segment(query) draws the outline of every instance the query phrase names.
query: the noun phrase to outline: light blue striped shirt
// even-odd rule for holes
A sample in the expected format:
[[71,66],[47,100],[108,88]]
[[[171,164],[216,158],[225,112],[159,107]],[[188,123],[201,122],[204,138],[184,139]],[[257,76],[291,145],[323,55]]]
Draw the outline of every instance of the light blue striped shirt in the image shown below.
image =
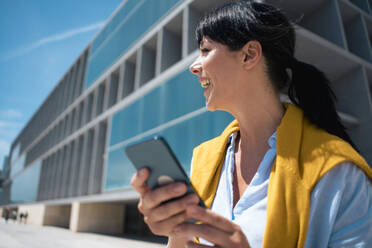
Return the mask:
[[[327,247],[372,247],[372,186],[370,181],[358,167],[349,162],[345,162],[335,167],[318,182],[311,195],[311,201],[308,231],[305,246],[307,248],[314,247],[318,248]],[[233,191],[234,151],[236,132],[230,136],[230,140],[215,197],[211,209],[215,212],[231,220],[241,226],[252,248],[262,247],[264,233],[266,221],[267,197],[269,178],[273,163],[276,156],[276,132],[271,136],[268,142],[270,147],[260,164],[258,169],[250,184],[246,189],[242,196],[233,209]],[[201,239],[201,243],[209,243]]]

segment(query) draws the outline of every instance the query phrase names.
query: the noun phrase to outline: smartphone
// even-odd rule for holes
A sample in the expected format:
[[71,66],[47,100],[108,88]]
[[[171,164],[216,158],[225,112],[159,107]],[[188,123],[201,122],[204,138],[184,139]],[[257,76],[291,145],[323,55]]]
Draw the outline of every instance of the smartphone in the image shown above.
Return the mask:
[[[197,194],[193,188],[187,175],[165,139],[161,137],[157,136],[148,140],[125,147],[125,151],[128,157],[137,170],[147,167],[150,171],[150,175],[146,182],[150,189],[152,189],[175,182],[182,182],[186,184],[187,188],[186,194],[194,193]],[[206,207],[201,198],[198,204],[202,207]]]

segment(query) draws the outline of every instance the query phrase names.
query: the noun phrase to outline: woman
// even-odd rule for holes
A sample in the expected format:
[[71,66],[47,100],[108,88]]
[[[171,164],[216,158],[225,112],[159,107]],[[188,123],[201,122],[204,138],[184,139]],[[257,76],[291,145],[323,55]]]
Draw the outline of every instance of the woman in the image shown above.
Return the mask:
[[[139,210],[144,214],[144,220],[155,234],[169,236],[168,247],[207,247],[211,246],[222,247],[323,247],[332,246],[355,247],[372,247],[372,171],[362,157],[353,149],[353,145],[338,117],[333,101],[333,94],[323,73],[310,65],[294,59],[295,37],[293,26],[279,10],[267,4],[240,0],[214,10],[203,17],[198,26],[196,32],[201,54],[190,67],[191,72],[197,75],[203,88],[208,110],[223,110],[232,114],[236,120],[230,124],[220,136],[194,149],[191,181],[200,197],[210,209],[204,209],[197,206],[199,199],[194,194],[169,202],[165,202],[186,193],[185,185],[178,183],[165,186],[155,190],[149,190],[145,183],[150,171],[143,169],[133,176],[132,185],[140,194]],[[279,92],[286,88],[293,105],[280,103]],[[200,220],[202,224],[193,224],[185,221],[192,218]]]

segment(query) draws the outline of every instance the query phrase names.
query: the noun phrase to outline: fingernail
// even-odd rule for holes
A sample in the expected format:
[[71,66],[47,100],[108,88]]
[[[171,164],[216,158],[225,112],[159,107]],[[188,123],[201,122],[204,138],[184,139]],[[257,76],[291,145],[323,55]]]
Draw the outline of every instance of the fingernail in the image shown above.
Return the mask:
[[175,193],[181,193],[184,189],[185,186],[182,184],[176,184],[173,189]]

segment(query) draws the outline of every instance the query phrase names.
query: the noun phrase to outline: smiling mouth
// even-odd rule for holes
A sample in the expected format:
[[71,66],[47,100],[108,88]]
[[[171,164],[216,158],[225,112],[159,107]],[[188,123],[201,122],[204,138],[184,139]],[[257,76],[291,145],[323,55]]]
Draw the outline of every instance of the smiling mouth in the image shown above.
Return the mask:
[[205,80],[203,80],[201,81],[201,85],[203,88],[207,88],[211,83],[209,79]]

